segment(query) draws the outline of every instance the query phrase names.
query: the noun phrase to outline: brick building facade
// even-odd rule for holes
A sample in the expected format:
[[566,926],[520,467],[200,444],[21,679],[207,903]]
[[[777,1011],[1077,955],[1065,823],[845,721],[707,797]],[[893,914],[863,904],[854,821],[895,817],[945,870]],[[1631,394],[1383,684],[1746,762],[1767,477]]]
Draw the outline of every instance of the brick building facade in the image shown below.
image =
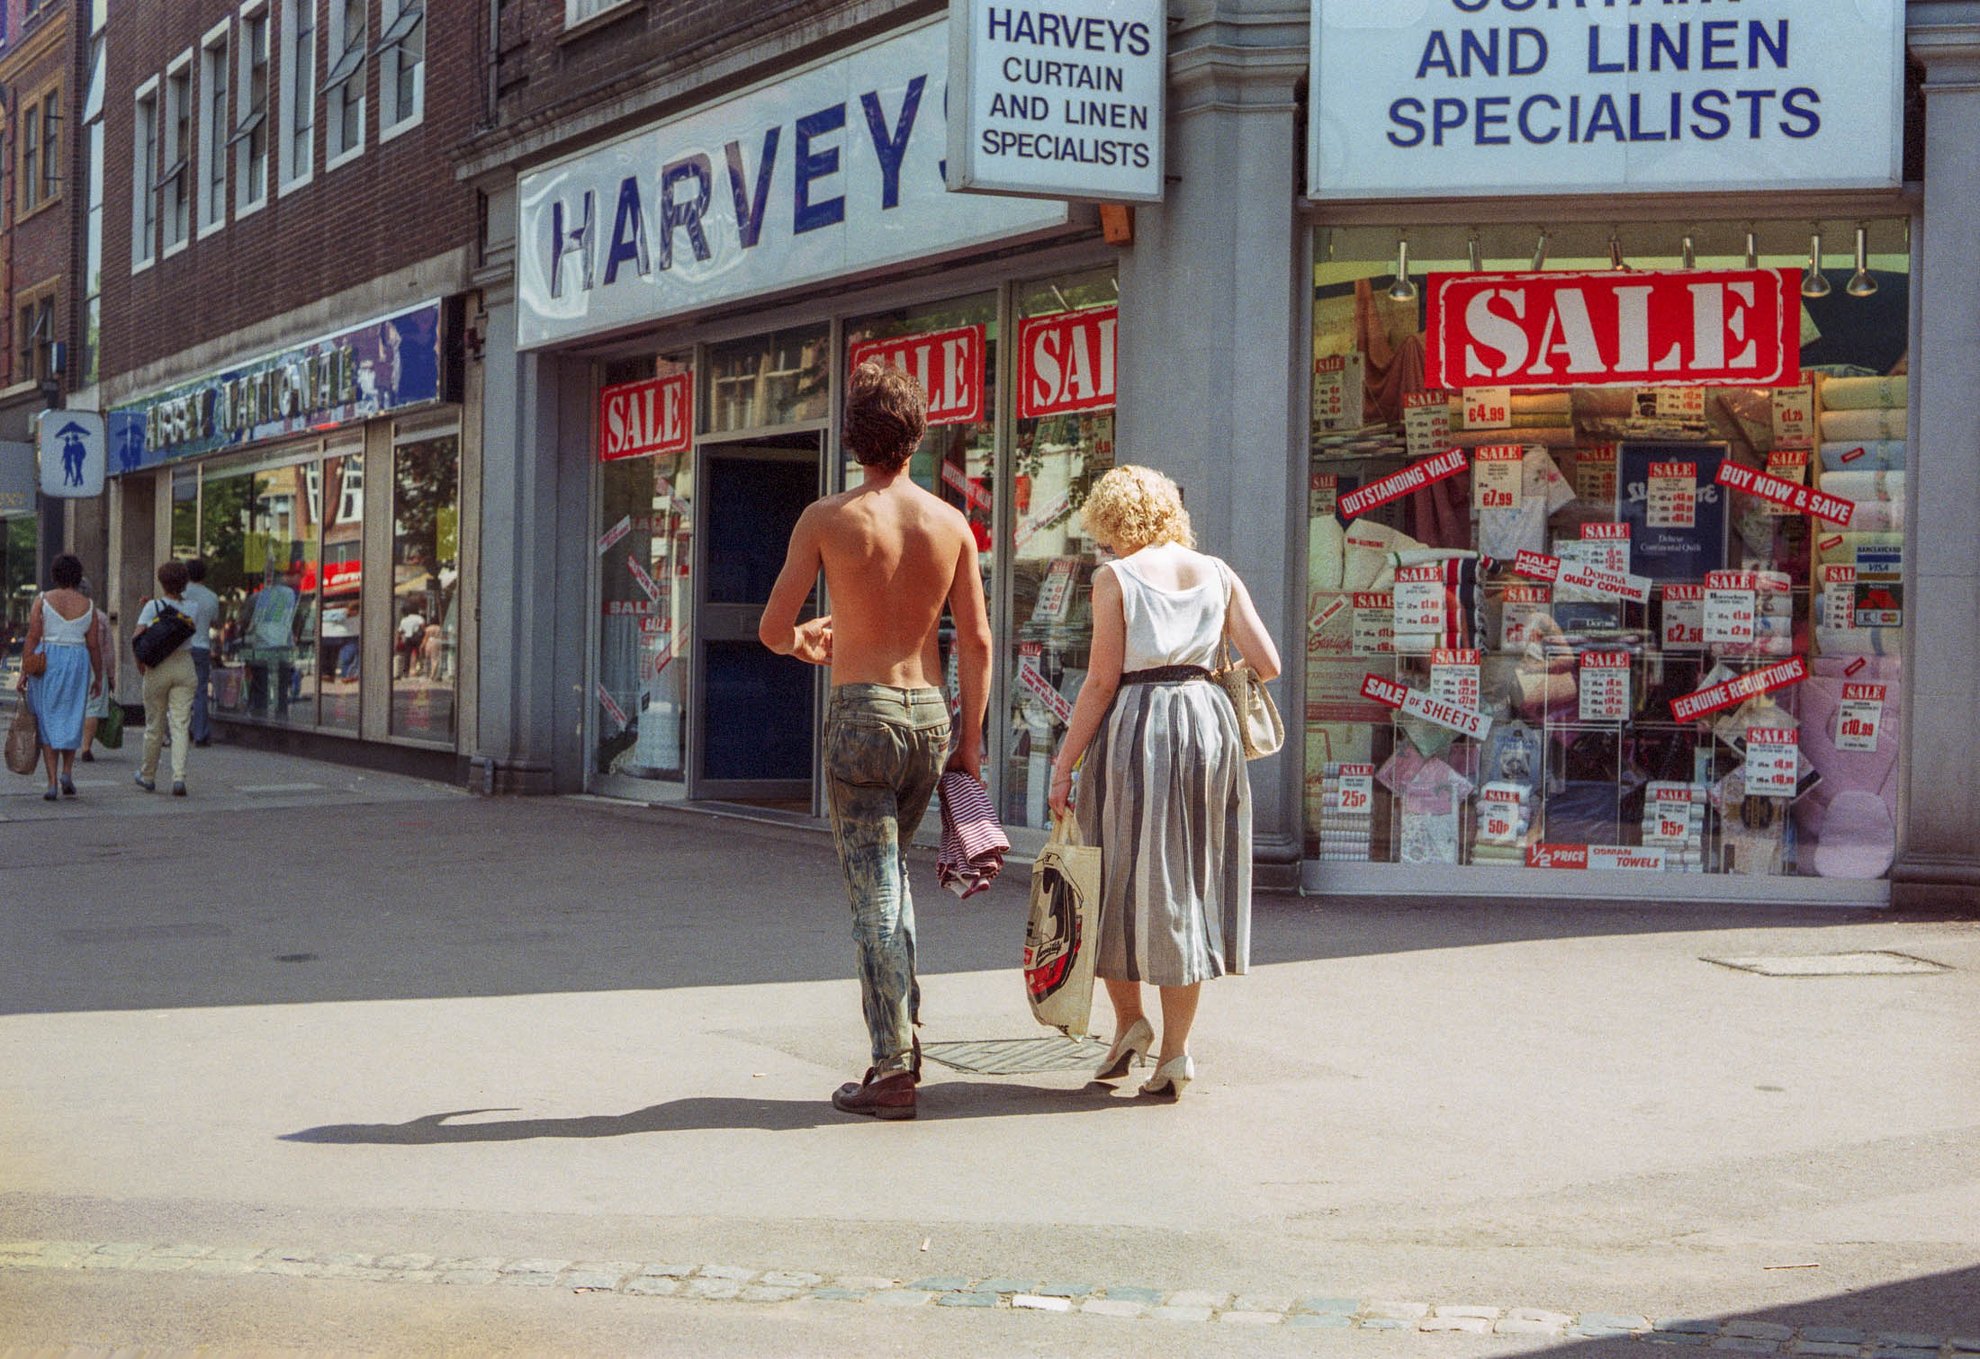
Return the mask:
[[76,324],[81,153],[74,136],[83,95],[75,10],[71,0],[6,0],[5,47],[0,49],[0,88],[5,90],[4,260],[0,260],[0,287],[5,289],[5,353],[0,355],[0,437],[26,438],[26,418],[49,403],[45,398],[75,385],[55,362],[64,348],[73,354]]

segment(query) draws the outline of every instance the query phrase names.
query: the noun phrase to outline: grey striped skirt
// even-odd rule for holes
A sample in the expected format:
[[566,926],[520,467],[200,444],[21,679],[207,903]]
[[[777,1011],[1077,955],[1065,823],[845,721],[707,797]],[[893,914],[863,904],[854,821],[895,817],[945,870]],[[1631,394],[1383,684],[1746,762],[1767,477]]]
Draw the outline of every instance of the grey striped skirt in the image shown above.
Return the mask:
[[1250,789],[1236,716],[1225,693],[1215,684],[1197,680],[1124,685],[1085,757],[1075,806],[1082,836],[1102,849],[1102,884],[1096,974],[1105,978],[1181,986],[1248,969],[1252,869]]

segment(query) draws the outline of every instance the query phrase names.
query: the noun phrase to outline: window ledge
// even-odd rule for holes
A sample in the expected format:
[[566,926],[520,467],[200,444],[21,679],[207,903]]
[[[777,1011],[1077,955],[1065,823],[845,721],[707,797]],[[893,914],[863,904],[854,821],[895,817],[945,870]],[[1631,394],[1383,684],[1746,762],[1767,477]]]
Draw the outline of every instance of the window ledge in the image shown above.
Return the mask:
[[32,207],[19,212],[13,223],[16,228],[40,215],[61,201],[62,195],[59,190],[41,200]]
[[336,156],[326,160],[323,172],[326,174],[361,157],[365,149],[365,145],[361,143],[351,149],[339,152]]
[[388,126],[382,126],[378,134],[378,143],[382,145],[416,129],[423,124],[423,107],[421,111]]
[[236,223],[261,211],[267,206],[268,198],[265,193],[262,197],[243,206],[236,207],[233,216]]
[[582,39],[604,28],[645,7],[645,0],[618,0],[614,4],[574,26],[565,29],[555,41],[560,45]]

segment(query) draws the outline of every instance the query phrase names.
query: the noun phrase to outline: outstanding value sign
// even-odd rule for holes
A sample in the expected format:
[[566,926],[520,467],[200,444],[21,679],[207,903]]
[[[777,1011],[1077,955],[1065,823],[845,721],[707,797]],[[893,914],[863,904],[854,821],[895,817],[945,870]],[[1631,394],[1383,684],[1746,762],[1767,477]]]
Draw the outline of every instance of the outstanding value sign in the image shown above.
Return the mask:
[[1901,181],[1904,9],[1903,0],[1752,0],[1726,7],[1556,4],[1522,0],[1313,0],[1309,194],[1329,200],[1505,194],[1890,188]]
[[948,194],[943,177],[948,32],[940,19],[814,64],[764,85],[532,171],[519,179],[518,344],[531,349],[749,297],[1065,227],[1064,204]]
[[947,182],[950,190],[1112,201],[1158,201],[1162,198],[1166,15],[1165,0],[1054,0],[1048,7],[1016,0],[951,0],[950,71],[953,111],[948,131]]

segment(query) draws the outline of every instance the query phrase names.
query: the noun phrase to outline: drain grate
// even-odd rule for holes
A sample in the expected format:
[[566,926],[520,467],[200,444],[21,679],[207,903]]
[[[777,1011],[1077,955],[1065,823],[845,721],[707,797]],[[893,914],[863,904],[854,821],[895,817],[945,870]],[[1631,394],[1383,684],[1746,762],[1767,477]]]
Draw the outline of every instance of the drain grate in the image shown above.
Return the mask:
[[1952,970],[1945,965],[1910,955],[1881,950],[1809,955],[1767,955],[1702,959],[1714,964],[1763,976],[1785,977],[1897,976],[1937,974]]
[[1076,1040],[1060,1035],[1029,1038],[932,1042],[923,1044],[924,1058],[958,1071],[988,1075],[1007,1075],[1081,1071],[1096,1068],[1106,1051],[1106,1045],[1095,1039]]

